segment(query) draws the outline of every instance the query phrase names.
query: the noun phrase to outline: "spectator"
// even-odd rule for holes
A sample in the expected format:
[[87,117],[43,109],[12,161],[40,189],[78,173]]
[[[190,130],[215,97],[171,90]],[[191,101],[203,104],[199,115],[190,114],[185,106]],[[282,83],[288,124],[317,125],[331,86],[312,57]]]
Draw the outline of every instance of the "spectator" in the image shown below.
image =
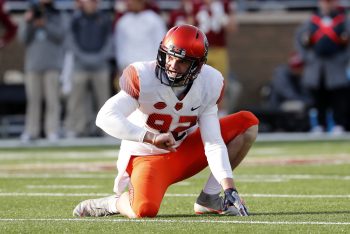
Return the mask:
[[185,24],[191,24],[191,25],[195,24],[195,18],[194,14],[195,14],[194,10],[197,8],[201,1],[197,0],[194,1],[190,0],[181,0],[180,6],[179,8],[172,11],[169,16],[168,27],[171,28],[171,27],[180,25]]
[[292,54],[288,60],[288,64],[284,64],[277,67],[274,72],[273,78],[270,85],[268,104],[266,111],[269,111],[271,115],[270,119],[275,129],[285,131],[307,131],[309,128],[309,121],[308,112],[309,108],[312,104],[312,99],[307,89],[302,84],[302,77],[304,65],[303,62],[298,54]]
[[230,112],[234,111],[237,97],[238,97],[237,92],[240,92],[240,85],[236,79],[234,79],[233,72],[229,70],[228,55],[226,45],[226,35],[229,33],[235,33],[238,29],[237,23],[234,12],[234,2],[229,0],[198,0],[194,1],[182,0],[180,9],[172,12],[170,15],[169,27],[185,23],[192,24],[194,23],[205,33],[208,39],[210,52],[208,58],[208,64],[217,68],[223,75],[227,82],[226,85],[225,98],[219,108],[219,115],[225,115]]
[[[347,118],[346,129],[348,131],[350,131],[350,102],[348,102],[347,109],[347,115],[346,120]],[[347,70],[347,77],[350,83],[350,60],[348,61]],[[347,100],[350,100],[350,86],[348,89]]]
[[15,23],[10,19],[9,15],[5,13],[3,6],[4,4],[4,0],[0,0],[0,25],[2,25],[3,26],[5,30],[3,34],[1,35],[0,40],[0,49],[2,48],[12,40],[15,36],[17,31],[17,27]]
[[[90,134],[92,130],[89,121],[95,116],[96,112],[111,95],[110,87],[109,64],[109,60],[111,56],[112,42],[112,18],[108,15],[98,9],[99,0],[80,0],[78,4],[79,8],[72,19],[68,39],[68,48],[73,53],[74,61],[74,69],[72,79],[72,89],[69,95],[68,100],[66,123],[66,133],[67,137],[77,137]],[[89,102],[89,84],[91,84],[93,95],[96,99]],[[91,106],[96,103],[96,108]]]
[[27,142],[40,136],[41,128],[42,99],[44,96],[45,106],[45,119],[44,130],[45,136],[51,141],[56,141],[59,137],[60,115],[59,75],[62,65],[63,53],[64,29],[60,12],[54,8],[52,0],[39,0],[39,2],[31,7],[25,14],[25,21],[21,26],[19,35],[19,39],[25,44],[25,83],[27,99],[27,106],[25,126],[25,130],[21,137],[22,142]]
[[318,0],[318,11],[313,14],[307,22],[298,29],[296,37],[296,45],[305,62],[305,70],[303,80],[305,87],[309,89],[313,97],[318,114],[318,120],[319,126],[314,127],[311,131],[318,132],[323,131],[326,127],[326,118],[328,110],[332,110],[334,118],[335,125],[331,131],[336,134],[343,132],[346,121],[347,101],[344,97],[347,92],[349,84],[346,75],[346,66],[349,59],[350,51],[349,43],[350,23],[347,19],[345,13],[339,9],[336,0]]
[[293,54],[289,59],[287,64],[281,65],[277,67],[274,73],[273,79],[271,83],[271,92],[269,102],[271,107],[276,107],[282,111],[289,112],[289,111],[296,112],[302,112],[306,111],[307,107],[311,105],[312,101],[311,97],[307,91],[302,84],[302,77],[304,65],[303,62],[298,54]]
[[145,0],[125,0],[127,9],[125,13],[121,16],[119,18],[115,24],[114,38],[115,50],[118,71],[121,72],[125,67],[134,62],[139,61],[146,61],[154,59],[154,51],[156,51],[162,39],[166,32],[166,24],[162,17],[155,12],[154,7],[150,7],[150,3]]

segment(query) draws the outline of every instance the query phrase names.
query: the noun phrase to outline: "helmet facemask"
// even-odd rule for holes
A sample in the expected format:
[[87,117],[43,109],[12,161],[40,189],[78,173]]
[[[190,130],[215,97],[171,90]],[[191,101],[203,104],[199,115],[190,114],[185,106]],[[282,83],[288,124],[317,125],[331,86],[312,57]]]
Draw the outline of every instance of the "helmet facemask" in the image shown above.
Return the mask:
[[[167,49],[167,50],[160,45],[158,52],[157,59],[157,63],[156,74],[163,84],[173,87],[177,87],[186,86],[194,80],[196,79],[202,66],[206,61],[204,60],[200,61],[200,59],[196,58],[192,58],[184,55],[186,51],[179,49],[181,50],[177,50],[173,47]],[[167,62],[167,56],[173,56],[189,62],[189,66],[186,72],[182,73],[177,73],[176,75],[172,75],[172,73],[176,73],[175,71],[171,71],[168,67]]]
[[182,87],[192,83],[197,77],[204,63],[205,64],[208,52],[208,42],[206,36],[196,26],[186,25],[175,26],[168,31],[159,46],[157,57],[157,65],[155,70],[157,78],[162,82],[160,83],[173,87]]

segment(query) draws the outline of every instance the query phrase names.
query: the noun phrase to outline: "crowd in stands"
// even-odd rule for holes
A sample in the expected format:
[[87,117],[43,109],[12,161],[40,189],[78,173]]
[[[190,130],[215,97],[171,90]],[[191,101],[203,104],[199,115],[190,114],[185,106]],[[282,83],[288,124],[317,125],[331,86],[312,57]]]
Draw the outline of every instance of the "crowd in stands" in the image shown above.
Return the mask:
[[83,136],[93,129],[94,117],[92,117],[111,95],[110,82],[109,60],[113,55],[113,49],[112,28],[113,22],[111,17],[98,9],[98,1],[86,0],[77,1],[77,7],[67,28],[67,46],[66,50],[71,53],[74,59],[73,71],[69,80],[71,83],[71,90],[69,93],[67,101],[67,111],[65,127],[66,131],[66,136],[71,137]]
[[[311,15],[310,19],[302,25],[297,30],[295,39],[296,47],[304,62],[304,70],[302,80],[303,85],[310,93],[314,102],[312,106],[317,111],[318,117],[318,122],[316,126],[312,126],[312,131],[316,133],[325,131],[327,129],[335,134],[343,133],[347,127],[349,119],[349,77],[347,77],[347,68],[350,58],[350,22],[343,8],[339,8],[337,0],[319,0],[319,7],[318,11]],[[333,117],[335,125],[330,129],[327,125],[327,113],[331,113]]]
[[62,18],[59,11],[55,9],[50,0],[43,0],[39,5],[35,5],[24,14],[24,19],[19,28],[19,39],[25,47],[25,62],[24,67],[25,75],[24,79],[27,99],[27,106],[25,124],[25,129],[22,135],[22,141],[28,141],[39,137],[41,133],[42,100],[45,100],[44,128],[45,135],[49,140],[54,141],[58,139],[58,135],[60,124],[60,87],[59,76],[62,69],[63,53],[63,49],[65,37],[65,31]]
[[[45,136],[51,142],[63,137],[71,138],[103,134],[95,127],[94,119],[98,110],[109,97],[118,91],[118,79],[127,65],[137,61],[156,59],[156,52],[160,41],[169,27],[185,23],[197,25],[207,35],[210,47],[208,63],[220,71],[226,80],[225,98],[219,108],[219,115],[225,115],[236,111],[236,100],[242,90],[241,86],[233,74],[234,68],[229,68],[226,33],[235,34],[239,30],[235,14],[238,1],[222,0],[180,0],[177,8],[171,11],[165,17],[155,0],[115,0],[114,12],[100,10],[100,0],[75,0],[75,10],[68,13],[59,11],[54,7],[53,0],[37,0],[30,4],[18,28],[17,38],[25,47],[25,62],[24,66],[27,103],[25,126],[21,139],[26,142]],[[350,47],[349,43],[350,23],[344,10],[338,8],[337,0],[318,0],[319,9],[296,31],[295,44],[296,50],[286,64],[277,67],[269,87],[268,106],[280,113],[300,113],[307,122],[305,127],[299,130],[309,130],[313,132],[325,132],[342,133],[350,128],[349,77],[346,73],[350,58]],[[17,26],[2,9],[0,19],[5,31],[0,38],[0,49],[15,37]],[[316,121],[309,121],[310,113],[317,113]],[[327,121],[330,114],[335,125],[330,128]],[[4,0],[0,0],[1,9]]]
[[[311,14],[308,20],[298,27],[295,34],[295,45],[296,53],[292,56],[287,64],[276,68],[270,87],[269,101],[270,111],[272,106],[279,106],[277,125],[282,125],[278,123],[291,123],[293,118],[303,120],[298,123],[299,130],[303,130],[307,129],[316,134],[327,132],[335,135],[339,135],[350,129],[350,106],[349,102],[350,88],[350,78],[347,73],[349,67],[350,55],[350,22],[343,7],[339,7],[337,0],[318,0],[318,10]],[[307,126],[304,125],[305,121]]]

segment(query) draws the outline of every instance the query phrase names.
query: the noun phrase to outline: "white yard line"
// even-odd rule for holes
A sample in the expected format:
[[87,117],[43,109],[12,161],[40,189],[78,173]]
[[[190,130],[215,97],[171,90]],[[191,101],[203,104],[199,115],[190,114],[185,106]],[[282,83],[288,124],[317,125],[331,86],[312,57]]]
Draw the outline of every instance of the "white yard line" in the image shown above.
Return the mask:
[[243,178],[237,177],[239,181],[239,182],[250,183],[277,183],[289,181],[289,179],[279,178],[265,178],[267,179],[263,178]]
[[191,184],[191,182],[187,181],[181,181],[173,185],[178,186],[190,186]]
[[282,148],[271,148],[263,149],[265,148],[259,149],[261,148],[254,149],[254,148],[249,151],[249,157],[246,158],[249,159],[261,159],[266,157],[275,159],[280,158],[287,158],[294,159],[292,158],[301,159],[314,159],[331,158],[335,157],[342,158],[348,158],[350,154],[346,152],[340,152],[332,154],[319,152],[321,153],[317,154],[316,154],[312,152],[308,152],[303,154],[299,154],[295,152],[290,152],[286,149]]
[[[350,194],[344,195],[326,195],[322,194],[310,195],[290,194],[241,194],[242,197],[250,197],[269,198],[350,198]],[[165,194],[166,197],[196,197],[199,195],[197,194]]]
[[346,180],[350,180],[350,176],[327,175],[322,175],[302,174],[269,174],[263,175],[265,174],[258,174],[248,175],[240,174],[242,175],[237,175],[237,180],[252,179],[256,179],[257,181],[262,180],[274,179],[287,180],[295,179],[296,180]]
[[119,153],[119,150],[107,150],[109,151],[105,151],[87,152],[89,151],[84,152],[80,152],[76,151],[72,152],[54,152],[50,151],[46,152],[45,151],[37,152],[8,152],[0,154],[0,161],[5,160],[15,160],[28,159],[26,160],[35,159],[87,159],[108,158],[116,160]]
[[59,173],[56,174],[52,173],[33,173],[35,174],[29,173],[0,173],[0,178],[34,178],[38,179],[47,178],[66,178],[85,179],[91,179],[91,178],[95,179],[99,179],[114,178],[114,176],[112,175],[95,174],[91,174],[71,173],[63,173],[65,174]]
[[[87,197],[99,197],[108,196],[112,194],[110,193],[48,193],[42,192],[44,193],[35,192],[31,193],[19,192],[12,192],[5,193],[7,192],[2,192],[1,194],[0,192],[0,197],[11,196],[29,196],[58,197],[82,197],[86,196]],[[309,199],[318,198],[350,198],[350,194],[334,195],[316,194],[312,195],[290,194],[240,194],[244,197],[248,197],[269,198],[311,198]],[[167,197],[196,197],[199,195],[197,194],[174,194],[168,193],[164,195]]]
[[62,170],[67,170],[81,172],[96,172],[105,171],[116,170],[116,164],[115,163],[107,162],[89,162],[73,163],[66,162],[62,163],[38,163],[22,164],[6,165],[0,166],[0,170],[5,171],[30,171],[28,172],[37,171],[41,171],[46,170],[62,172]]
[[[241,181],[248,180],[246,181],[267,182],[275,182],[279,180],[289,180],[293,179],[300,180],[350,180],[350,176],[327,175],[295,174],[256,174],[250,175],[244,174],[236,175],[237,180]],[[114,178],[113,174],[94,174],[72,173],[63,173],[65,174],[59,173],[56,174],[52,173],[0,173],[0,178],[39,178],[37,179],[46,178],[71,178],[82,179],[97,178],[95,179],[104,178]]]
[[73,189],[86,189],[97,188],[100,186],[92,185],[27,185],[26,188],[31,189],[38,189],[36,188],[43,189],[41,188],[50,189],[55,189],[59,188],[68,189],[66,188]]
[[281,155],[286,153],[286,150],[282,148],[274,147],[270,147],[268,148],[254,148],[250,150],[250,155],[255,155],[253,156],[260,155],[270,155],[268,156],[277,155]]
[[0,222],[23,222],[27,221],[34,222],[49,222],[53,221],[64,222],[111,222],[109,223],[117,222],[121,222],[152,223],[221,223],[250,224],[256,224],[279,225],[350,225],[350,222],[335,222],[299,221],[300,222],[294,221],[255,221],[233,220],[202,220],[192,219],[194,220],[189,219],[183,220],[161,219],[105,219],[101,218],[99,219],[91,218],[87,219],[75,218],[53,218],[43,219],[27,218],[29,219],[1,218]]
[[25,193],[16,192],[12,193],[0,193],[0,197],[13,196],[28,196],[34,197],[38,196],[43,197],[85,197],[83,196],[92,197],[102,197],[111,195],[113,193],[47,193],[43,192],[43,193],[36,192],[30,193]]
[[329,195],[321,194],[309,195],[291,194],[242,194],[243,197],[250,197],[269,198],[350,198],[350,194],[340,195]]

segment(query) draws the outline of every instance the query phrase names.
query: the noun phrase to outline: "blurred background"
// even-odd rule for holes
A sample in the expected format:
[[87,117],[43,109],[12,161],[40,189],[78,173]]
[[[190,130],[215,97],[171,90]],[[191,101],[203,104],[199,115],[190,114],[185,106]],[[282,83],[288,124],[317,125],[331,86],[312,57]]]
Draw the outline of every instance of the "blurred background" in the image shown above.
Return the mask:
[[[96,113],[105,100],[118,92],[118,78],[125,66],[134,61],[155,59],[160,39],[167,29],[181,23],[195,24],[207,34],[210,45],[208,63],[222,72],[226,81],[226,92],[219,114],[224,115],[243,109],[253,111],[261,121],[260,132],[298,132],[340,135],[350,130],[350,80],[349,17],[350,1],[346,0],[220,0],[119,0],[115,1],[97,0],[39,0],[33,1],[1,0],[0,25],[0,139],[18,139],[25,143],[43,137],[53,142],[63,138],[105,137],[94,125]],[[316,69],[315,62],[320,64]]]

